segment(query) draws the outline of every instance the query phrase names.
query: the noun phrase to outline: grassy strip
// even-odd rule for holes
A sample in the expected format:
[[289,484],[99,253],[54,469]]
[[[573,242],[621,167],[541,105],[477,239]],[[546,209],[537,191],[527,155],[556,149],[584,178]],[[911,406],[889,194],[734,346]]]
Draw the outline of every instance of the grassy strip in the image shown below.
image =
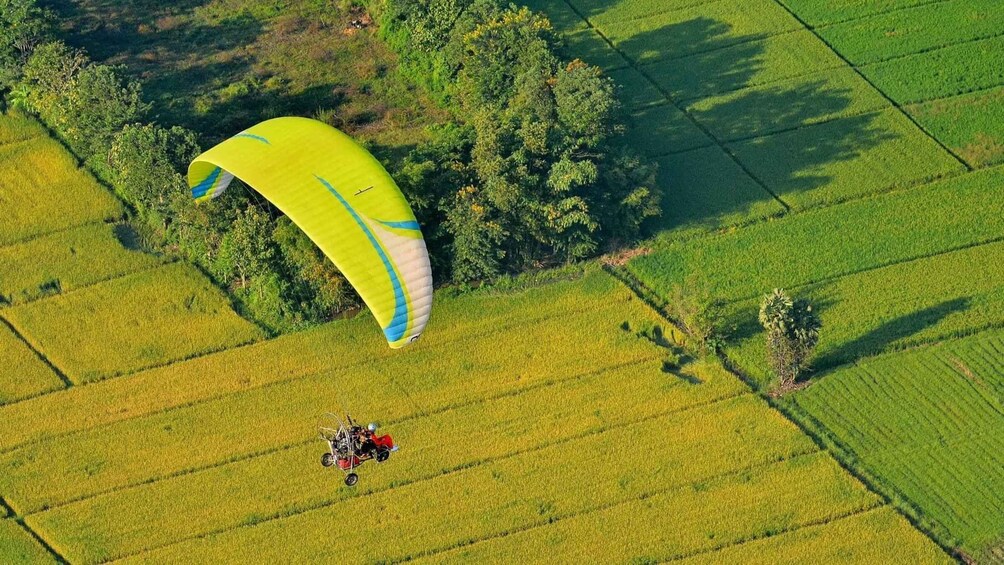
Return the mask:
[[[824,328],[814,364],[820,370],[832,367],[869,355],[971,333],[1004,324],[1004,286],[1001,282],[1001,270],[1004,266],[1004,243],[994,243],[861,273],[799,289],[797,293],[811,299],[821,314]],[[734,345],[728,348],[728,354],[761,383],[767,380],[764,356],[764,337],[756,320],[758,300],[739,302],[730,307],[730,322],[738,327]]]
[[696,150],[664,157],[657,160],[659,167],[657,180],[664,194],[663,213],[658,222],[664,238],[680,237],[776,215],[782,214],[785,210],[774,198],[759,185],[717,145]]
[[894,108],[882,112],[846,118],[814,126],[738,143],[731,147],[741,162],[794,209],[804,209],[833,203],[927,180],[955,171],[965,170],[963,166]]
[[6,324],[0,321],[0,366],[4,372],[0,380],[0,405],[63,388],[65,384]]
[[870,15],[898,10],[931,2],[931,0],[779,0],[810,25],[815,26],[855,19],[861,18]]
[[458,550],[450,554],[434,556],[432,560],[439,562],[481,562],[494,559],[503,562],[522,562],[534,556],[559,554],[569,562],[621,562],[650,563],[673,559],[693,553],[840,517],[874,506],[875,497],[847,475],[828,455],[820,453],[781,462],[742,473],[700,482],[687,488],[671,490],[590,513],[573,516],[542,527],[514,533]]
[[840,53],[856,65],[861,65],[972,40],[999,34],[1004,27],[1004,12],[997,0],[952,0],[925,5],[826,27],[819,30],[819,34]]
[[789,287],[937,253],[954,248],[988,241],[1004,233],[1004,205],[994,188],[1004,184],[1004,167],[969,174],[908,190],[800,213],[717,236],[666,245],[652,254],[634,259],[627,267],[648,286],[664,297],[691,272],[699,273],[719,298],[730,301],[756,296],[778,286]]
[[646,65],[642,68],[659,86],[677,100],[700,98],[753,86],[768,84],[823,70],[843,67],[847,65],[809,30],[781,35],[714,50],[683,58]]
[[[736,470],[782,460],[815,447],[790,424],[754,397],[747,395],[709,407],[651,420],[463,470],[459,472],[364,497],[358,497],[316,511],[175,545],[137,558],[171,562],[186,554],[210,562],[238,547],[261,547],[284,552],[287,559],[331,559],[350,551],[361,561],[392,560],[439,550],[572,516],[667,489],[687,485]],[[365,537],[348,530],[331,530],[332,520],[349,521],[368,533]],[[429,501],[450,501],[449,510]],[[279,553],[261,556],[267,561],[276,558]],[[303,535],[323,531],[323,536]]]
[[940,100],[908,106],[906,110],[919,124],[973,167],[979,167],[1004,161],[1004,87],[991,90],[967,94]]
[[689,104],[687,108],[716,138],[725,141],[766,135],[774,132],[802,127],[847,116],[858,115],[890,106],[888,101],[851,68],[845,67],[810,74],[768,85],[763,85],[697,100]]
[[988,39],[960,44],[932,51],[865,66],[859,68],[871,82],[900,104],[906,104],[946,97],[1000,85],[1004,80],[1004,37],[997,37]]
[[724,48],[729,46],[799,29],[801,25],[787,11],[772,0],[748,0],[740,4],[732,2],[713,2],[690,8],[658,13],[648,17],[626,21],[601,22],[593,20],[597,27],[617,48],[639,64],[670,58],[674,59],[694,54]]
[[[1004,361],[1004,332],[996,331],[925,348],[875,358],[829,373],[818,383],[794,396],[794,405],[824,425],[867,469],[907,497],[925,516],[943,525],[950,533],[969,553],[978,554],[1000,539],[1004,527],[1004,479],[999,471],[1004,462],[1004,404],[987,386],[987,380],[1001,380],[996,370]],[[985,363],[986,357],[994,359],[992,367]]]
[[56,141],[46,136],[7,146],[0,146],[0,200],[6,217],[0,225],[0,246],[70,226],[120,217],[124,212],[120,203],[88,174],[78,167],[74,158]]
[[164,259],[141,251],[126,249],[119,240],[117,234],[125,227],[99,223],[92,223],[73,229],[34,239],[22,244],[0,248],[0,265],[4,266],[0,274],[0,298],[9,303],[18,303],[84,286],[156,265]]
[[54,557],[14,520],[4,518],[0,523],[0,562],[7,563],[27,564],[56,563]]
[[[356,413],[387,422],[397,421],[421,414],[589,372],[660,357],[664,350],[620,327],[629,318],[620,304],[613,304],[605,310],[550,320],[508,334],[503,345],[495,335],[466,344],[466,356],[448,356],[439,351],[426,349],[361,366],[346,368],[152,415],[82,432],[71,437],[81,456],[54,461],[43,456],[67,441],[65,437],[34,443],[0,456],[0,490],[22,514],[111,490],[234,459],[315,437],[314,418],[343,404]],[[584,350],[579,346],[588,338],[592,346]]]
[[35,120],[25,115],[18,112],[10,112],[6,113],[0,113],[0,145],[24,141],[36,137],[49,135],[45,129]]
[[234,313],[224,295],[191,266],[174,264],[81,289],[76,292],[9,308],[6,315],[29,341],[77,384],[131,372],[206,352],[249,342],[261,338],[260,330]]
[[[562,281],[526,291],[509,293],[480,292],[456,298],[445,298],[441,292],[436,295],[435,315],[421,341],[402,352],[391,351],[370,317],[365,315],[252,345],[186,361],[83,387],[75,387],[57,395],[42,397],[0,408],[0,422],[16,422],[0,439],[0,451],[55,435],[98,426],[281,381],[329,371],[331,367],[349,370],[356,364],[375,361],[399,352],[406,358],[414,352],[427,350],[443,356],[469,340],[484,340],[486,335],[540,322],[547,319],[609,305],[624,305],[633,301],[631,293],[606,274],[596,269],[577,281]],[[33,416],[40,413],[60,413],[60,419],[41,419]],[[523,312],[520,316],[513,315],[514,309]]]
[[[105,561],[211,532],[229,529],[252,522],[258,517],[280,516],[438,476],[445,473],[621,426],[662,413],[735,395],[748,390],[731,375],[714,366],[696,366],[687,375],[694,383],[662,372],[655,360],[560,382],[424,418],[403,421],[389,429],[403,449],[400,463],[364,469],[364,483],[355,489],[334,488],[341,474],[321,471],[317,460],[324,447],[320,442],[239,463],[86,500],[29,517],[31,524],[58,541],[71,560],[84,562]],[[448,428],[453,436],[466,438],[462,444],[442,444],[441,430]],[[715,412],[713,408],[699,409],[671,420],[675,422]],[[155,506],[144,503],[150,500],[162,501]],[[257,485],[250,492],[245,485]]]
[[665,104],[646,108],[635,112],[631,115],[630,122],[631,129],[630,138],[632,145],[641,152],[650,155],[662,155],[672,152],[680,152],[691,149],[709,146],[715,142],[706,135],[680,110],[672,105]]
[[889,506],[821,524],[815,525],[701,554],[679,561],[679,565],[695,565],[705,563],[741,563],[749,565],[796,565],[804,563],[886,563],[897,562],[919,564],[935,563],[948,565],[955,562],[913,527],[910,523]]
[[622,0],[613,4],[608,0],[571,0],[571,4],[575,6],[578,11],[598,25],[656,15],[660,13],[696,7],[708,2],[704,0]]
[[618,98],[628,110],[638,109],[654,104],[666,102],[666,98],[644,75],[634,68],[626,68],[609,72],[609,75],[619,87]]

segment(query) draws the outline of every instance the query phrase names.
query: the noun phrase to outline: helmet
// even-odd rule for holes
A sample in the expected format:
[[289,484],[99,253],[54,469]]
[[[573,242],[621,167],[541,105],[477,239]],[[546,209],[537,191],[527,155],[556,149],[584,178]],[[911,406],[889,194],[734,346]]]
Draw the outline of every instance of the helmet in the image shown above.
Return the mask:
[[375,423],[372,423],[368,424],[367,428],[370,432],[374,432],[378,429],[378,425]]

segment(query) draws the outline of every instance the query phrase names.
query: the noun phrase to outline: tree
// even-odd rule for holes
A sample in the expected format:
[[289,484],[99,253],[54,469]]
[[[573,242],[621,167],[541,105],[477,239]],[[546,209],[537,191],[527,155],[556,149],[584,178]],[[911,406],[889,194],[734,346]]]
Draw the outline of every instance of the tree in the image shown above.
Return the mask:
[[53,18],[51,12],[38,6],[35,0],[0,0],[0,89],[13,88],[19,81],[24,67],[33,49],[42,42],[47,35]]
[[273,270],[273,262],[276,258],[276,248],[271,236],[272,232],[271,221],[268,215],[254,206],[248,206],[243,210],[238,212],[229,229],[222,237],[214,264],[214,273],[224,282],[238,280],[241,287],[247,286],[248,280],[254,277],[263,277]]
[[821,321],[809,302],[803,299],[793,299],[782,289],[776,289],[763,298],[759,314],[759,321],[766,331],[767,355],[769,365],[779,380],[779,390],[783,392],[793,387],[800,373],[804,369],[811,354],[818,343]]
[[667,310],[669,315],[682,325],[699,350],[703,353],[717,349],[716,345],[722,325],[721,302],[714,298],[713,294],[705,279],[701,278],[699,274],[693,273],[682,283],[673,286],[669,293]]

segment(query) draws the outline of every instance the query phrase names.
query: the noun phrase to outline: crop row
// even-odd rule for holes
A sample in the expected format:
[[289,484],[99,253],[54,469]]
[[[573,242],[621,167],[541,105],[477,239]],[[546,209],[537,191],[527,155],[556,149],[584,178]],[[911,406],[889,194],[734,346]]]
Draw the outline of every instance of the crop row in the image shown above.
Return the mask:
[[[747,391],[734,377],[719,368],[705,367],[689,378],[703,380],[699,385],[661,372],[658,360],[654,360],[559,382],[421,418],[409,419],[387,427],[402,448],[400,461],[363,471],[365,483],[355,490],[340,488],[341,473],[322,470],[317,459],[326,448],[321,441],[254,459],[85,500],[31,516],[30,523],[53,538],[73,561],[104,561],[216,531],[239,527],[253,517],[279,516],[439,476],[445,473],[557,444],[573,445],[581,438],[698,404],[718,401]],[[784,442],[795,432],[757,402],[749,399],[693,409],[658,421],[677,437],[707,419],[725,419],[722,414],[736,412],[757,422],[757,429],[787,430]],[[734,431],[723,428],[708,431],[703,441],[727,444]],[[465,438],[461,444],[443,442],[444,429],[452,436]],[[696,434],[681,441],[687,445],[701,437]],[[612,435],[628,434],[637,424]],[[164,501],[154,507],[143,502],[150,500]],[[93,539],[107,540],[99,546],[92,544]]]
[[[433,481],[353,500],[283,520],[188,542],[145,555],[139,559],[174,562],[193,556],[213,562],[241,547],[283,548],[292,559],[344,559],[345,548],[353,548],[350,559],[369,562],[435,554],[459,548],[457,558],[468,562],[492,560],[515,562],[553,554],[557,545],[563,558],[607,559],[683,554],[760,531],[781,529],[850,513],[874,505],[876,500],[826,456],[819,454],[735,473],[738,467],[713,444],[680,455],[670,441],[657,443],[645,457],[637,457],[638,444],[600,435],[564,450],[559,447],[471,469]],[[341,520],[368,526],[364,539],[349,530],[331,530],[330,523]],[[638,425],[638,433],[648,432],[660,439],[659,420]],[[445,513],[434,500],[465,501]],[[750,446],[742,442],[732,448],[747,452]],[[632,466],[615,465],[631,457]],[[278,553],[264,556],[265,560],[278,558]],[[769,463],[762,453],[756,459]],[[539,465],[540,456],[549,464]]]
[[0,320],[0,365],[3,375],[0,379],[0,405],[63,388],[64,383],[17,335],[12,332],[6,323]]
[[123,207],[108,191],[99,186],[91,176],[78,167],[74,158],[56,141],[46,136],[41,136],[19,143],[0,146],[0,201],[3,205],[4,221],[0,223],[0,246],[45,233],[90,222],[117,218],[123,214]]
[[933,563],[948,565],[954,561],[890,507],[882,507],[823,524],[810,526],[777,535],[732,546],[679,561],[679,565],[695,565],[707,563],[742,563],[748,565],[795,565],[799,563],[884,563],[899,562],[919,565]]
[[[82,432],[71,437],[81,456],[52,461],[42,456],[71,439],[57,438],[23,446],[0,457],[0,489],[23,513],[192,468],[196,468],[309,439],[315,435],[311,419],[342,404],[354,412],[385,421],[396,421],[435,411],[606,368],[662,357],[662,349],[620,327],[625,319],[623,310],[615,303],[608,309],[549,320],[507,334],[503,343],[496,334],[465,343],[465,356],[447,355],[433,349],[417,349],[363,366],[350,367],[223,397]],[[591,347],[580,347],[587,340]]]
[[[623,53],[638,63],[647,63],[660,60],[673,59],[724,48],[732,45],[761,39],[771,36],[801,29],[801,25],[783,8],[772,0],[748,0],[742,3],[730,2],[713,2],[690,8],[659,13],[649,16],[628,21],[612,22],[592,20],[599,30]],[[673,65],[673,61],[665,61],[665,65]]]
[[812,0],[779,0],[812,27],[861,18],[868,16],[887,12],[896,13],[902,9],[931,2],[931,0],[878,0],[856,1]]
[[899,112],[891,108],[881,112],[852,117],[737,143],[731,146],[738,159],[769,188],[794,209],[804,209],[838,202],[932,179],[953,172],[963,171],[964,167]]
[[875,85],[900,104],[906,104],[947,97],[1000,85],[1004,82],[1004,35],[993,38],[959,44],[936,50],[860,67],[861,72]]
[[[200,401],[217,396],[323,372],[332,373],[331,366],[348,371],[360,363],[373,362],[396,353],[408,358],[421,352],[421,359],[444,357],[448,350],[476,340],[485,341],[489,335],[542,323],[546,319],[566,318],[579,312],[616,308],[625,316],[619,320],[635,323],[653,318],[625,287],[601,271],[596,270],[575,281],[561,281],[520,292],[479,292],[449,299],[441,293],[436,295],[435,315],[421,341],[403,352],[390,350],[368,314],[260,343],[168,365],[120,378],[106,380],[84,387],[74,387],[57,395],[42,397],[0,408],[0,421],[19,422],[0,438],[0,451],[55,435],[88,428]],[[60,413],[60,420],[34,418],[37,413]]]
[[758,86],[700,99],[689,103],[687,108],[698,122],[702,123],[718,140],[727,141],[765,135],[779,131],[798,128],[843,117],[863,114],[891,106],[887,101],[850,66],[811,73],[779,82]]
[[[1004,285],[1001,281],[1004,268],[1004,243],[998,242],[864,272],[798,289],[797,294],[806,297],[816,305],[824,325],[814,364],[815,368],[822,370],[868,355],[967,334],[1004,324]],[[761,383],[766,380],[764,337],[757,321],[758,299],[732,304],[728,323],[738,328],[733,343],[728,349],[728,354]]]
[[46,131],[37,121],[19,113],[4,113],[0,112],[0,145],[14,143],[41,136],[47,135]]
[[[183,554],[212,562],[240,547],[271,547],[294,559],[373,561],[395,560],[537,526],[677,487],[682,496],[692,499],[680,506],[709,505],[708,491],[721,482],[712,478],[781,460],[816,449],[799,431],[770,412],[763,402],[749,395],[701,409],[654,419],[477,466],[428,481],[414,483],[363,497],[357,497],[311,512],[178,544],[157,552],[141,555],[137,559],[174,562]],[[873,497],[833,465],[835,474],[803,461],[798,465],[804,473],[817,475],[816,484],[826,483],[825,487],[800,492],[799,509],[824,506],[824,513],[848,504],[862,506],[872,503]],[[759,499],[773,498],[787,512],[798,512],[784,496],[764,497],[761,490]],[[354,524],[368,533],[361,537],[352,529],[330,528],[333,522]],[[747,485],[752,491],[775,484]],[[448,510],[433,501],[450,501]],[[840,488],[846,493],[842,499],[833,496]],[[756,470],[740,476],[762,475]],[[700,528],[687,528],[687,532],[702,532]],[[262,555],[267,561],[279,555]],[[734,492],[722,492],[723,499]]]
[[783,214],[785,209],[738,165],[718,145],[658,158],[657,181],[663,192],[663,211],[659,221],[660,227],[674,237],[693,234],[763,218]]
[[25,243],[0,248],[0,300],[9,303],[19,303],[50,294],[69,290],[153,266],[163,261],[156,256],[140,251],[125,249],[115,234],[124,227],[101,223],[91,223],[72,229],[33,239]]
[[[571,4],[582,14],[596,25],[651,16],[664,12],[694,8],[703,4],[709,3],[708,0],[625,0],[612,4],[607,0],[571,0]],[[552,3],[548,2],[548,12]],[[556,4],[560,4],[562,2],[552,2]]]
[[21,526],[11,519],[0,519],[0,562],[9,563],[37,564],[48,563],[57,563],[53,556],[24,530]]
[[637,258],[628,264],[628,269],[660,295],[667,296],[673,285],[682,283],[690,272],[699,273],[719,298],[730,301],[757,296],[775,287],[791,287],[991,240],[1004,232],[1004,205],[994,189],[1004,183],[1004,167],[969,174],[907,190],[809,211],[754,225],[731,233],[665,245],[651,255]]
[[187,265],[176,263],[84,288],[77,291],[9,308],[4,314],[33,345],[77,384],[130,372],[206,352],[253,341],[261,337],[260,330],[234,313],[226,297],[199,272]]
[[795,406],[825,426],[833,436],[848,448],[874,474],[891,484],[926,515],[945,527],[952,537],[948,542],[959,543],[976,555],[998,539],[1004,526],[1004,480],[999,471],[1004,462],[1004,407],[1000,395],[1000,367],[1004,362],[1004,332],[993,331],[916,350],[870,359],[833,372],[813,386],[795,395]]
[[[664,90],[676,100],[688,100],[781,81],[824,70],[843,67],[847,65],[810,31],[804,30],[716,49],[713,40],[707,43],[713,50],[682,58],[645,65],[642,69]],[[716,25],[700,20],[711,27]]]
[[921,126],[973,167],[979,167],[1004,162],[1004,87],[986,91],[976,92],[909,106],[905,109]]
[[837,51],[855,65],[866,64],[999,34],[1004,28],[1004,11],[997,0],[949,0],[829,26],[818,30],[819,34]]

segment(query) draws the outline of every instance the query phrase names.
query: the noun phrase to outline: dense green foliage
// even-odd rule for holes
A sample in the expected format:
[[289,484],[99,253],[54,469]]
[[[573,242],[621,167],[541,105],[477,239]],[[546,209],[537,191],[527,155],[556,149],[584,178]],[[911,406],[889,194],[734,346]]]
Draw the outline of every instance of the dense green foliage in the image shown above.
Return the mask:
[[53,16],[41,7],[33,0],[0,0],[0,91],[18,85],[25,64],[34,47],[45,38]]
[[762,299],[758,319],[765,332],[767,353],[767,362],[777,379],[781,391],[792,387],[805,367],[819,340],[819,335],[822,325],[820,319],[807,300],[800,298],[792,299],[783,289],[776,289]]
[[412,73],[421,73],[428,85],[453,107],[457,125],[441,129],[435,142],[412,153],[398,175],[407,192],[416,196],[425,225],[441,227],[430,237],[441,257],[439,267],[448,267],[453,280],[476,279],[591,255],[610,242],[636,239],[645,219],[659,214],[659,195],[653,185],[652,169],[620,146],[619,106],[612,83],[599,69],[577,61],[562,63],[557,54],[557,41],[548,20],[525,9],[517,9],[493,0],[408,2],[391,0],[383,8],[384,33],[401,54]]

